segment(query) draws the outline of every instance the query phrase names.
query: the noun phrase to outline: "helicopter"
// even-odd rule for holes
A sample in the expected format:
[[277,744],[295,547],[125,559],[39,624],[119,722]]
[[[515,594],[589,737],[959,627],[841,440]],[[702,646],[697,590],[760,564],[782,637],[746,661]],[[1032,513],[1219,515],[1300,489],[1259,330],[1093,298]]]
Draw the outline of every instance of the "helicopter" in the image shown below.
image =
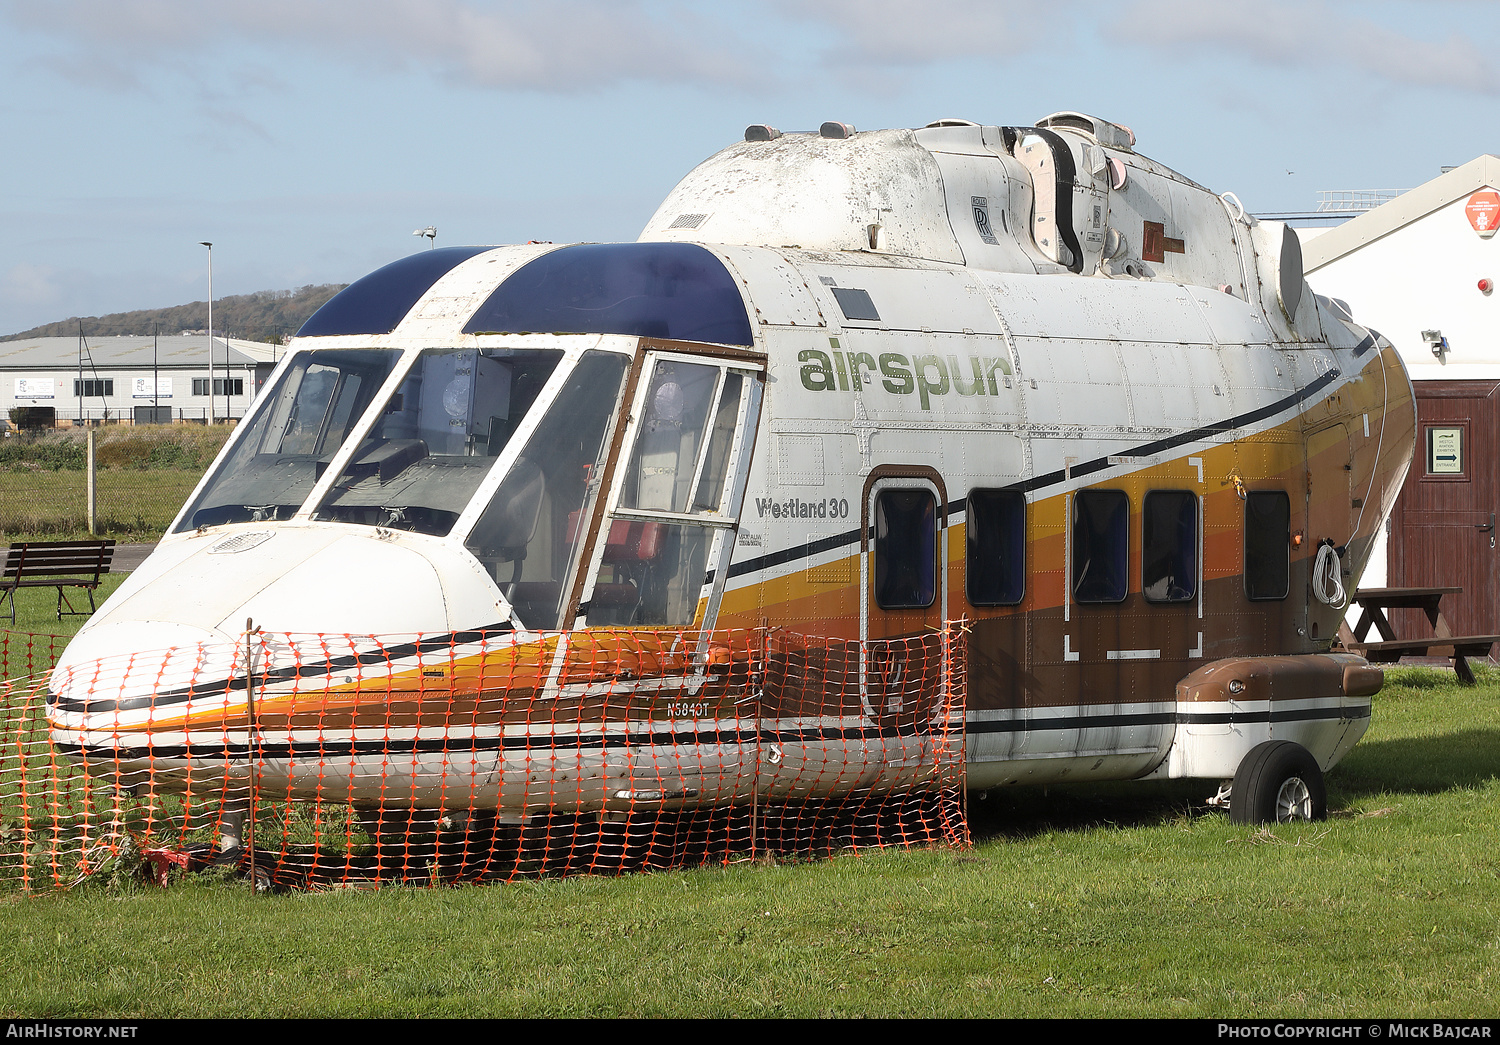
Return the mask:
[[[1304,282],[1298,235],[1142,155],[1124,125],[1065,111],[1023,127],[943,120],[919,128],[860,131],[837,121],[800,134],[756,124],[673,188],[635,242],[424,249],[357,280],[312,315],[156,550],[77,634],[50,677],[47,714],[54,743],[97,773],[187,791],[246,781],[368,809],[483,810],[505,822],[558,814],[589,817],[922,786],[933,729],[951,731],[967,789],[1104,780],[1204,779],[1241,822],[1319,818],[1327,809],[1323,776],[1365,733],[1382,673],[1333,645],[1340,619],[1413,458],[1415,415],[1411,383],[1392,344]],[[930,652],[961,621],[965,690],[955,706]],[[771,689],[765,671],[789,655],[823,682]]]

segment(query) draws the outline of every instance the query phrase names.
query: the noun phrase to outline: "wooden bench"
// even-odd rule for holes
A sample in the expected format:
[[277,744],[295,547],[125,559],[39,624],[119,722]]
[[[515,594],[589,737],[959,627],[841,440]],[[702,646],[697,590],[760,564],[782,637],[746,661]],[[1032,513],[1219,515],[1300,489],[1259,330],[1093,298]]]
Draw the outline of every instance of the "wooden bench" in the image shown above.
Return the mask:
[[[1467,685],[1476,681],[1466,657],[1488,657],[1491,648],[1500,638],[1496,635],[1472,636],[1453,636],[1440,607],[1443,595],[1462,593],[1462,587],[1364,589],[1356,592],[1352,600],[1362,611],[1352,634],[1343,636],[1347,647],[1374,663],[1395,663],[1405,656],[1432,656],[1451,657],[1456,674]],[[1432,637],[1420,639],[1398,639],[1386,615],[1388,609],[1421,609],[1435,632]],[[1364,642],[1372,625],[1379,631],[1382,641]]]
[[1420,640],[1394,640],[1354,645],[1350,648],[1374,663],[1395,663],[1405,656],[1435,656],[1452,658],[1456,674],[1468,685],[1476,681],[1466,657],[1487,657],[1492,646],[1500,637],[1492,635],[1439,638]]
[[[95,611],[94,594],[102,576],[109,572],[117,542],[111,541],[23,542],[10,545],[0,579],[0,598],[10,598],[12,625],[16,621],[15,594],[19,588],[53,586],[58,592],[57,614],[60,621],[65,611],[70,615],[89,615]],[[64,593],[65,587],[80,587],[88,592],[90,608],[87,612],[74,610]]]

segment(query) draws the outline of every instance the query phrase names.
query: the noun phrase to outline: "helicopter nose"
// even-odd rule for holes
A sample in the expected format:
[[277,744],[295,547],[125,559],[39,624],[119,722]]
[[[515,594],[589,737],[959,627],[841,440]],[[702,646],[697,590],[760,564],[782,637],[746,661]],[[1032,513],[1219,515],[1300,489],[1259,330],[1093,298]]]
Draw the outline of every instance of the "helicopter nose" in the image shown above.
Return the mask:
[[124,711],[149,705],[161,694],[189,688],[206,676],[227,677],[238,647],[234,637],[199,627],[165,622],[130,621],[103,625],[70,645],[53,669],[48,688],[48,702],[54,712],[92,714]]

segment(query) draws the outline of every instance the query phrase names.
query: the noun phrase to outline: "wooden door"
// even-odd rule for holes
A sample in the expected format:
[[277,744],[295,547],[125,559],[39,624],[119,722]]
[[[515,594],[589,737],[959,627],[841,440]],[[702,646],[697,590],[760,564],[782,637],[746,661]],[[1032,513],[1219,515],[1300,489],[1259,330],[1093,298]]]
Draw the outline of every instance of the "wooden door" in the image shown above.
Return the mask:
[[[1418,411],[1417,446],[1412,466],[1392,516],[1388,566],[1391,586],[1462,586],[1463,594],[1444,597],[1442,609],[1454,635],[1500,634],[1500,613],[1497,609],[1500,551],[1496,549],[1495,514],[1500,508],[1497,474],[1500,470],[1500,381],[1426,381],[1414,383]],[[1399,636],[1424,636],[1431,628],[1419,610],[1393,613],[1393,623]]]

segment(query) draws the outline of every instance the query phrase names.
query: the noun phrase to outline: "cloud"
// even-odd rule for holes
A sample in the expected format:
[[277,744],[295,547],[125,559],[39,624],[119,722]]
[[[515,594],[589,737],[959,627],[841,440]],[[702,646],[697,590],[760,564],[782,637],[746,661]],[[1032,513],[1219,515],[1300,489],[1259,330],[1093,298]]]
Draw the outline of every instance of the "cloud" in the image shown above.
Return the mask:
[[[1454,33],[1439,41],[1417,38],[1354,13],[1363,8],[1312,0],[1300,3],[1248,1],[1205,3],[1200,0],[1136,0],[1124,9],[1113,30],[1133,42],[1159,48],[1198,44],[1241,53],[1254,60],[1284,66],[1351,66],[1374,77],[1396,83],[1490,94],[1500,93],[1500,69],[1470,40]],[[1468,8],[1480,17],[1485,13],[1478,5],[1430,4],[1424,13]]]
[[921,5],[904,0],[775,0],[775,8],[788,19],[820,23],[837,39],[824,53],[830,65],[884,64],[908,67],[965,57],[976,57],[1003,60],[1058,34],[1059,27],[1069,21],[1069,10],[1077,6],[1076,0],[1057,0],[1045,5],[1029,0],[929,0]]
[[50,266],[24,263],[14,265],[0,276],[0,304],[7,307],[24,308],[55,305],[63,296],[58,273]]
[[1072,81],[1085,38],[1114,47],[1233,52],[1265,65],[1354,68],[1391,83],[1500,94],[1500,67],[1458,30],[1442,35],[1428,27],[1478,21],[1492,34],[1489,4],[1455,2],[1382,5],[1377,16],[1348,0],[1127,0],[1123,5],[1094,0],[784,0],[725,0],[713,5],[685,0],[140,0],[0,0],[0,20],[61,45],[39,62],[70,79],[119,89],[141,84],[145,69],[167,67],[203,82],[216,47],[251,44],[274,66],[292,52],[363,69],[416,70],[471,88],[578,94],[633,81],[734,89],[783,88],[824,71],[876,85],[905,82],[913,71],[960,60],[1003,66],[1018,58],[1051,59],[1059,85]]
[[743,58],[728,27],[672,5],[635,0],[578,0],[569,4],[516,0],[237,0],[56,0],[43,4],[0,0],[0,13],[16,27],[49,37],[78,53],[53,62],[54,68],[91,68],[96,80],[106,68],[121,82],[130,80],[129,66],[155,62],[189,70],[202,62],[203,52],[226,43],[251,43],[268,50],[310,50],[322,58],[390,69],[422,68],[469,87],[575,92],[633,80],[737,85],[751,83],[765,74]]

